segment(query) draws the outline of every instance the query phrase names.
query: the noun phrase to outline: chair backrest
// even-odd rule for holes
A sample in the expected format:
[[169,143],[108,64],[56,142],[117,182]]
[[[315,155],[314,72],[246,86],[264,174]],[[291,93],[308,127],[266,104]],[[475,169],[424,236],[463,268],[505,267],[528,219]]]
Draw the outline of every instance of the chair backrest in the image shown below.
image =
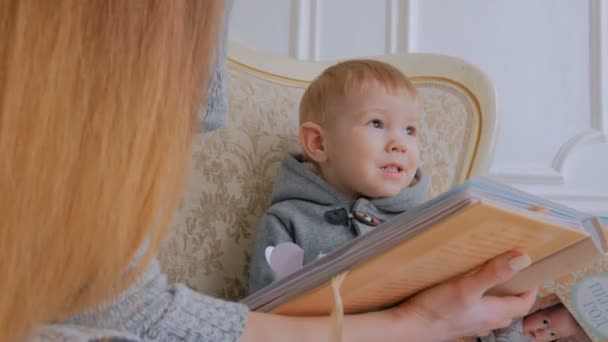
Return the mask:
[[[229,46],[229,118],[223,127],[214,132],[196,137],[193,153],[192,173],[182,204],[160,254],[161,263],[171,279],[184,282],[196,290],[213,295],[234,300],[242,298],[247,290],[249,260],[256,223],[267,205],[278,166],[285,153],[297,149],[297,110],[300,98],[307,84],[332,62],[304,62],[257,52],[234,43]],[[430,177],[430,197],[435,196],[462,182],[472,175],[485,174],[492,160],[497,120],[494,90],[486,76],[477,68],[461,60],[446,56],[427,54],[400,54],[374,57],[397,66],[412,79],[422,94],[424,112],[421,120],[420,137],[422,148],[422,166]]]

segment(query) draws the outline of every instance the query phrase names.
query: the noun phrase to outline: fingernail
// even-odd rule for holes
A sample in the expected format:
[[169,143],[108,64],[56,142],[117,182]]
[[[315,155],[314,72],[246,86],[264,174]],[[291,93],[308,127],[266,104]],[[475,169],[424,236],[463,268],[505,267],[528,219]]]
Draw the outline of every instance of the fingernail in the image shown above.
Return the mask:
[[526,268],[531,265],[531,258],[527,255],[520,255],[509,260],[509,264],[510,268],[514,271],[520,271]]

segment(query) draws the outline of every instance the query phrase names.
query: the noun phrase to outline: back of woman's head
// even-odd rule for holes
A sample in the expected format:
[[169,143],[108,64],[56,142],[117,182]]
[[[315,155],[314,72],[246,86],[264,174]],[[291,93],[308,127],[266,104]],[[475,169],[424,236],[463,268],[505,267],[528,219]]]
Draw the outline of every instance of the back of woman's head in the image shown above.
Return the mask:
[[223,16],[223,2],[194,0],[149,1],[77,0],[42,1],[36,0],[2,0],[0,4],[0,178],[0,340],[14,340],[36,324],[58,319],[94,304],[116,293],[133,279],[134,273],[124,274],[127,265],[144,239],[149,238],[150,244],[138,270],[154,251],[179,198],[189,155],[195,112],[205,102],[214,49]]

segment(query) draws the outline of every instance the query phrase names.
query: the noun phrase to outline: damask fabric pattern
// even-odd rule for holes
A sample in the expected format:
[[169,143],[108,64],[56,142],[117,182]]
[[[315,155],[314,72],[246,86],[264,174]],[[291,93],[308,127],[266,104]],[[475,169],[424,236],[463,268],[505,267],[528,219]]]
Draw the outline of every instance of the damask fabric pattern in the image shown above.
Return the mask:
[[[256,222],[267,206],[279,163],[287,152],[298,150],[297,133],[297,107],[304,89],[261,78],[231,66],[229,70],[229,117],[224,126],[216,131],[196,137],[193,152],[191,176],[182,202],[159,256],[164,269],[171,280],[180,281],[201,292],[227,299],[238,300],[247,294],[248,270]],[[433,197],[459,183],[468,170],[471,152],[477,142],[479,118],[474,104],[464,91],[444,81],[413,79],[422,94],[424,111],[421,124],[422,165],[430,179],[429,197]]]

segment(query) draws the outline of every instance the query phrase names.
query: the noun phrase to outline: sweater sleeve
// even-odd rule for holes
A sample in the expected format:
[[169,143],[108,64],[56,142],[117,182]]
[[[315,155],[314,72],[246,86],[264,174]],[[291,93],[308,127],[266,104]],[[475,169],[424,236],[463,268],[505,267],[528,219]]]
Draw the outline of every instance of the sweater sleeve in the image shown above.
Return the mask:
[[203,295],[196,292],[181,284],[168,285],[165,276],[161,273],[158,261],[154,260],[148,270],[128,289],[113,302],[72,318],[66,323],[123,332],[137,336],[146,341],[236,341],[244,330],[248,311],[247,307],[241,304],[228,302]]
[[274,273],[266,260],[265,251],[268,246],[274,246],[284,242],[295,242],[288,230],[276,216],[265,214],[261,220],[256,233],[256,237],[250,265],[249,282],[249,293],[251,294],[268,285],[275,280]]

